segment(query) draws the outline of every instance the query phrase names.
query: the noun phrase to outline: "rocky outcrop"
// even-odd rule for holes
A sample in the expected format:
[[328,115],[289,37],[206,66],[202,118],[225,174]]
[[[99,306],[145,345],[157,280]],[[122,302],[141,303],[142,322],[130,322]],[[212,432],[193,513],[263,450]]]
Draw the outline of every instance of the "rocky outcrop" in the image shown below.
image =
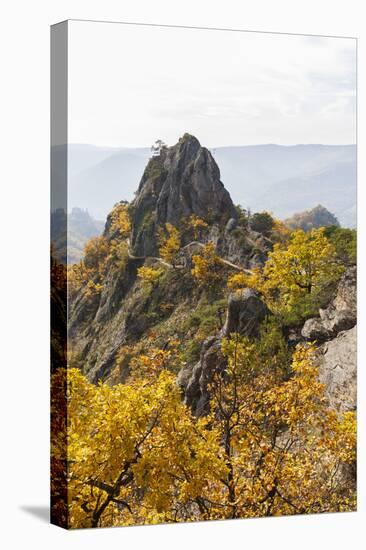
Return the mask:
[[357,273],[356,266],[347,269],[339,283],[335,297],[327,308],[319,311],[320,316],[306,321],[302,330],[301,334],[305,339],[322,343],[318,350],[319,368],[319,375],[321,382],[325,384],[326,394],[331,407],[341,412],[356,409],[357,351],[356,323],[357,319],[357,286],[356,281]]
[[230,219],[236,219],[237,213],[229,194],[220,180],[220,170],[208,149],[202,147],[197,139],[189,134],[185,134],[174,147],[161,149],[160,156],[151,158],[146,168],[139,186],[136,197],[131,206],[132,224],[132,235],[131,242],[133,254],[137,256],[153,256],[157,254],[158,247],[156,234],[158,229],[168,223],[178,227],[182,219],[194,214],[202,218],[225,226]]
[[269,312],[265,305],[253,289],[245,289],[239,293],[233,294],[229,297],[225,324],[220,333],[220,338],[227,337],[233,332],[252,338],[257,337],[260,324]]
[[340,281],[335,298],[326,309],[319,309],[320,318],[316,318],[308,319],[305,323],[301,333],[304,338],[308,340],[324,341],[336,336],[339,332],[350,329],[356,324],[357,316],[357,287],[356,283],[357,271],[354,265],[345,272]]
[[341,412],[355,409],[357,397],[356,391],[357,377],[357,330],[356,327],[339,333],[337,337],[322,345],[319,350],[320,357],[319,364],[319,374],[321,382],[325,384],[327,397],[331,407]]
[[239,294],[232,294],[229,299],[225,323],[219,334],[206,339],[202,346],[199,360],[196,365],[183,367],[178,376],[177,381],[183,393],[185,403],[190,406],[194,414],[198,416],[207,413],[209,398],[208,386],[212,380],[214,373],[224,371],[227,366],[227,362],[221,351],[221,340],[235,332],[250,338],[257,337],[260,324],[269,312],[255,291],[251,289],[246,289]]
[[183,368],[180,372],[177,379],[177,383],[183,391],[184,399],[185,404],[191,407],[192,411],[195,415],[200,416],[208,412],[209,393],[208,388],[209,384],[212,380],[214,373],[218,372],[222,372],[226,369],[227,362],[221,351],[221,338],[213,336],[206,339],[202,346],[199,362],[193,368],[189,367]]

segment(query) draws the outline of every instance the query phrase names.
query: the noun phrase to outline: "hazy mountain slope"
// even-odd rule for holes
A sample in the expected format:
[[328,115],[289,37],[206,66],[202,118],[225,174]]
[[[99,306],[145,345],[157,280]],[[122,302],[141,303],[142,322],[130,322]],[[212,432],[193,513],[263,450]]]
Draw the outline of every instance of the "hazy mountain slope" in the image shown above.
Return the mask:
[[[82,257],[84,247],[88,240],[102,233],[105,225],[103,221],[97,220],[91,217],[87,210],[74,207],[65,220],[66,215],[64,210],[60,209],[52,213],[51,224],[52,233],[51,237],[54,248],[54,254],[56,258],[63,262],[74,263],[79,262]],[[67,228],[67,237],[66,234],[66,226]]]
[[[104,149],[95,148],[95,152],[91,146],[86,146],[87,152],[77,146],[71,146],[69,154],[69,207],[78,207],[86,208],[97,218],[105,219],[107,214],[116,202],[122,199],[131,200],[138,182],[141,178],[145,166],[151,152],[147,148],[135,149]],[[82,159],[78,158],[81,154]]]
[[237,195],[240,200],[243,195],[244,187],[250,202],[257,201],[259,188],[263,191],[275,183],[290,178],[310,173],[325,168],[334,163],[342,161],[351,162],[354,158],[352,147],[346,146],[307,145],[285,146],[269,144],[267,145],[260,145],[236,147],[222,147],[214,150],[215,159],[220,167],[222,179],[226,181],[232,195]]
[[303,176],[299,175],[271,185],[263,195],[259,196],[255,204],[257,208],[260,204],[262,209],[269,209],[277,216],[281,218],[289,217],[296,211],[314,208],[314,200],[323,205],[337,217],[342,225],[348,225],[355,226],[356,220],[344,218],[343,212],[351,210],[356,203],[356,166],[346,162],[338,162],[329,168]]
[[[285,146],[269,144],[264,145],[225,147],[210,149],[220,169],[221,179],[230,193],[234,202],[258,211],[265,209],[271,210],[278,217],[288,217],[296,212],[313,207],[321,203],[336,215],[342,224],[349,226],[355,226],[356,162],[356,147],[352,145],[339,146],[317,145],[307,145]],[[122,199],[131,200],[137,183],[141,177],[150,153],[149,148],[123,149],[112,149],[96,147],[79,145],[69,145],[69,207],[78,206],[88,209],[92,215],[99,218],[104,218],[115,202]]]

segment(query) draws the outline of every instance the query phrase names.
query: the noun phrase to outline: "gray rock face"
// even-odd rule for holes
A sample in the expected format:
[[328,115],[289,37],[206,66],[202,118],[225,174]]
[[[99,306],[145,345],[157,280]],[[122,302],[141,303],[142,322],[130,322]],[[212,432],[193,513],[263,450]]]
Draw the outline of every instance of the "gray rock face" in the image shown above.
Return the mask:
[[345,272],[340,281],[335,298],[327,308],[319,310],[320,317],[316,318],[308,319],[305,323],[301,333],[304,338],[311,340],[323,341],[335,336],[340,332],[352,328],[357,323],[357,271],[354,265]]
[[337,334],[338,332],[352,328],[356,324],[357,316],[357,282],[356,284],[357,272],[356,267],[355,266],[348,269],[343,276],[338,286],[337,293],[335,298],[329,307],[319,312],[323,324],[330,334]]
[[327,340],[329,337],[329,333],[319,318],[311,318],[306,321],[301,331],[301,335],[308,340],[313,341],[315,340],[319,342]]
[[356,394],[357,375],[357,330],[356,326],[351,329],[346,331],[340,332],[337,337],[322,345],[319,350],[319,373],[320,381],[325,384],[327,397],[332,408],[342,412],[356,409],[357,393]]
[[246,289],[241,294],[229,296],[226,321],[218,336],[212,336],[206,339],[201,350],[200,359],[196,365],[183,368],[178,375],[177,382],[183,391],[185,403],[192,408],[193,413],[198,416],[202,415],[208,412],[209,393],[208,388],[215,372],[223,372],[227,366],[227,362],[221,351],[221,340],[234,332],[253,338],[257,336],[260,324],[269,312],[254,290]]
[[227,362],[221,351],[221,339],[213,336],[205,340],[202,347],[199,362],[192,368],[184,368],[179,374],[177,380],[178,385],[184,390],[184,401],[186,405],[190,406],[195,415],[200,416],[208,412],[208,405],[209,397],[208,386],[212,379],[215,372],[221,372],[226,368]]
[[138,189],[137,195],[131,206],[132,220],[132,236],[131,243],[133,253],[137,256],[155,256],[158,250],[156,235],[157,229],[168,222],[178,227],[182,219],[193,214],[205,219],[214,217],[214,221],[222,225],[226,224],[230,218],[236,219],[237,213],[229,194],[220,180],[220,171],[210,152],[206,148],[202,147],[197,139],[186,133],[175,146],[161,150],[160,156],[151,158],[146,168]]
[[357,374],[356,370],[357,352],[356,324],[357,320],[357,302],[356,267],[350,267],[341,278],[335,298],[327,308],[319,311],[320,317],[307,320],[304,325],[301,334],[305,339],[323,342],[318,351],[319,363],[319,373],[320,381],[325,384],[327,397],[332,408],[341,412],[356,409],[356,386]]
[[252,338],[257,336],[260,324],[269,312],[265,305],[254,290],[250,289],[246,289],[237,294],[233,294],[229,297],[226,320],[221,332],[221,337],[228,337],[231,333],[235,332]]

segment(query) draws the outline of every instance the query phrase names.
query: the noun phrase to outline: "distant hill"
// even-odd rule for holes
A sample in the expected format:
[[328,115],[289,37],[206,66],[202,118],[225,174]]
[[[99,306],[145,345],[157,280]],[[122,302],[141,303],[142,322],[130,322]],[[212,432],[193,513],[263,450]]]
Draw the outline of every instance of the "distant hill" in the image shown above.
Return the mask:
[[66,225],[65,212],[61,209],[53,212],[51,225],[52,229],[52,233],[51,237],[55,252],[55,256],[63,262],[74,263],[79,262],[82,257],[85,244],[91,238],[100,235],[103,231],[105,222],[93,219],[87,211],[80,208],[73,208],[69,214],[67,222],[68,240],[68,248],[66,253],[66,236],[65,231]]
[[285,220],[286,225],[291,229],[301,229],[305,231],[310,231],[311,229],[323,227],[335,226],[339,226],[339,222],[335,216],[324,207],[321,205],[319,205],[314,208],[300,213],[294,214],[292,217]]
[[76,263],[82,258],[84,246],[89,239],[99,235],[103,232],[104,226],[104,222],[91,217],[88,211],[74,207],[68,217],[68,263]]
[[150,149],[146,148],[136,149],[110,149],[94,147],[89,145],[70,145],[68,162],[69,166],[69,207],[79,207],[86,208],[93,217],[104,220],[115,203],[121,200],[132,200],[150,155]]
[[[309,209],[321,204],[336,215],[342,226],[355,227],[356,223],[356,145],[306,145],[286,146],[270,144],[247,146],[219,147],[210,149],[220,169],[222,181],[229,192],[234,202],[257,211],[268,210],[281,219],[288,218],[297,212]],[[86,208],[95,218],[104,219],[114,203],[120,200],[133,200],[134,193],[150,154],[149,148],[101,148],[88,145],[71,145],[69,147],[69,205]]]

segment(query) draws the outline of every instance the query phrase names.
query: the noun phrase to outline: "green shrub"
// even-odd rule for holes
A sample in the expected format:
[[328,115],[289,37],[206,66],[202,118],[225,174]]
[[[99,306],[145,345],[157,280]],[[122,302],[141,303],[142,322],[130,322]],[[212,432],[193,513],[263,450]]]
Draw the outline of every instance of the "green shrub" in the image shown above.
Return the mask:
[[270,213],[265,211],[263,212],[255,213],[250,220],[250,228],[254,231],[261,233],[267,236],[270,235],[275,222],[273,218]]
[[353,229],[343,228],[338,227],[333,225],[325,229],[325,234],[334,246],[335,246],[337,257],[343,264],[348,265],[352,265],[356,263],[357,257],[357,231]]

